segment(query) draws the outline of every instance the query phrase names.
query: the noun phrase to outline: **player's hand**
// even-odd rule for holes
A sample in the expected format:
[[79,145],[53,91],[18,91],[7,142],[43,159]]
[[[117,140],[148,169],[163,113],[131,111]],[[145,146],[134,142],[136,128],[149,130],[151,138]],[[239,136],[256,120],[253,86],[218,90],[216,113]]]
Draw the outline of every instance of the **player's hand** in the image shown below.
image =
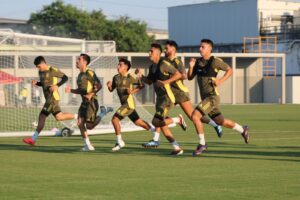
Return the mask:
[[196,63],[196,59],[194,58],[190,58],[189,65],[190,68],[193,68],[194,67]]
[[37,83],[37,81],[35,80],[33,80],[31,81],[32,85],[36,85]]
[[135,74],[140,78],[142,76],[142,72],[141,68],[137,68],[135,71]]
[[128,87],[127,92],[129,95],[132,94],[133,94],[133,89],[131,88],[129,88]]
[[88,100],[91,100],[94,95],[94,93],[90,93],[83,96]]
[[106,83],[107,87],[110,87],[108,88],[112,87],[112,81],[109,81]]
[[68,84],[65,88],[65,92],[68,93],[72,92],[71,91],[71,88]]
[[221,83],[220,79],[214,79],[212,80],[214,85],[217,86],[219,86]]
[[50,91],[53,92],[57,90],[58,88],[58,86],[56,85],[51,85],[50,87]]
[[165,85],[165,82],[160,80],[157,80],[156,83],[157,86],[162,87]]

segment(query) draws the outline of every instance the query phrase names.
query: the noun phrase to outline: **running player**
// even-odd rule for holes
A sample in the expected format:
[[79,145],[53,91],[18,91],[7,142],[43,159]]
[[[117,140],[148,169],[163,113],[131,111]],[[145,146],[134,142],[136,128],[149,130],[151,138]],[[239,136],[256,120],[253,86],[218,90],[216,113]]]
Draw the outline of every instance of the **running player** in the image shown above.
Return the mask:
[[88,68],[88,64],[90,63],[90,56],[86,54],[80,54],[76,62],[76,66],[80,72],[77,79],[77,83],[78,89],[72,89],[68,86],[65,91],[67,93],[80,94],[82,98],[82,102],[79,109],[78,114],[78,121],[77,123],[84,141],[84,146],[81,151],[94,151],[95,149],[91,143],[88,134],[87,129],[90,130],[97,126],[101,120],[107,112],[112,111],[112,109],[105,109],[105,107],[102,107],[101,111],[98,116],[97,114],[99,106],[96,94],[102,87],[100,81],[94,71]]
[[[235,122],[225,118],[222,114],[219,107],[220,101],[220,97],[218,92],[217,87],[221,84],[231,76],[233,72],[229,65],[225,63],[222,59],[215,57],[211,55],[213,48],[213,42],[209,39],[202,39],[199,50],[202,57],[196,60],[195,58],[191,58],[189,65],[188,75],[188,79],[192,80],[196,75],[199,87],[202,101],[198,105],[195,109],[192,114],[192,121],[193,121],[199,137],[199,144],[196,149],[193,153],[193,155],[200,155],[203,151],[207,149],[204,135],[203,126],[200,120],[203,116],[207,115],[219,125],[235,130],[243,136],[245,143],[249,143],[250,136],[249,135],[247,126],[242,126]],[[218,80],[217,75],[219,70],[225,71],[225,75]]]
[[[175,67],[181,74],[181,80],[176,81],[171,84],[171,88],[175,96],[175,104],[179,104],[182,109],[191,120],[191,116],[194,109],[190,100],[188,88],[184,85],[183,80],[187,80],[187,76],[186,71],[184,65],[180,59],[176,56],[176,51],[177,53],[178,46],[176,42],[172,40],[168,40],[165,44],[165,55],[172,63]],[[148,148],[155,147],[159,146],[159,138],[160,130],[157,129],[153,136],[152,140],[151,140],[143,145],[144,147]],[[221,126],[217,125],[214,121],[206,117],[202,117],[202,122],[210,125],[213,126],[219,138],[223,134]],[[182,116],[178,116],[181,117],[182,119]]]
[[149,58],[152,63],[149,70],[147,77],[143,76],[140,69],[135,72],[141,77],[143,82],[147,84],[153,84],[156,95],[156,112],[153,119],[152,124],[156,127],[160,128],[168,141],[171,143],[174,149],[171,153],[171,155],[179,155],[183,153],[183,151],[178,144],[172,134],[167,124],[172,123],[172,119],[168,117],[169,110],[173,107],[175,102],[175,98],[171,88],[170,84],[180,79],[181,75],[179,71],[173,66],[171,62],[164,58],[161,58],[162,49],[159,44],[152,44],[149,53]]
[[[35,58],[34,63],[39,72],[39,81],[32,80],[32,85],[42,87],[45,99],[45,103],[39,115],[38,122],[35,132],[31,138],[24,138],[23,141],[25,143],[34,146],[37,140],[40,133],[44,127],[46,119],[51,113],[54,117],[58,121],[77,119],[77,114],[63,113],[59,105],[60,96],[57,90],[62,85],[68,80],[67,76],[57,68],[49,65],[48,66],[45,59],[42,55]],[[58,83],[58,79],[62,79],[59,81]]]
[[119,62],[117,70],[118,70],[118,74],[114,76],[112,81],[108,81],[107,84],[108,89],[111,93],[116,88],[120,100],[121,106],[116,112],[112,119],[112,123],[114,127],[116,136],[117,136],[117,141],[115,145],[112,149],[112,151],[117,151],[124,147],[125,143],[121,135],[121,130],[120,121],[127,117],[137,126],[139,126],[145,129],[154,132],[156,127],[151,127],[148,123],[141,119],[135,109],[135,102],[133,96],[133,94],[137,93],[140,89],[144,88],[144,86],[139,78],[132,75],[128,72],[131,67],[131,62],[124,58],[120,58]]

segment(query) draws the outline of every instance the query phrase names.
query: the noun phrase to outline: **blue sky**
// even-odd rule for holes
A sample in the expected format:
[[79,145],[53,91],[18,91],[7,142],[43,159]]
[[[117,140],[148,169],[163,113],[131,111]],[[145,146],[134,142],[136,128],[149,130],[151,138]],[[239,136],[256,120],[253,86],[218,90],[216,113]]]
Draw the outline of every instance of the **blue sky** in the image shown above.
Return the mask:
[[[126,15],[134,19],[138,19],[146,22],[152,28],[167,29],[167,7],[186,4],[207,2],[210,0],[153,0],[149,1],[133,0],[64,0],[64,2],[79,7],[83,6],[87,11],[93,10],[97,10],[101,9],[104,13],[109,19],[114,19],[122,15]],[[55,0],[0,0],[1,8],[0,17],[3,18],[28,19],[30,15],[30,13],[38,11],[42,9],[43,5],[48,5]]]

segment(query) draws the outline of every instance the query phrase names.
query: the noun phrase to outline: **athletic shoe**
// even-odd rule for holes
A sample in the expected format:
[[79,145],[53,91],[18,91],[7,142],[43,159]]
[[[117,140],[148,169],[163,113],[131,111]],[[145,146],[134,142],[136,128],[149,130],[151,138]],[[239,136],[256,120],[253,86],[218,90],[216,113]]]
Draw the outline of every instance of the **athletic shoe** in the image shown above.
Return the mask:
[[96,150],[95,149],[92,145],[84,145],[84,146],[81,150],[85,152],[92,151]]
[[203,152],[203,151],[207,150],[208,146],[207,145],[203,145],[199,144],[196,149],[193,153],[193,156],[201,155]]
[[180,113],[178,116],[180,120],[179,124],[184,131],[186,131],[187,127],[187,125],[182,115]]
[[244,127],[243,125],[243,128],[244,130],[242,134],[241,134],[244,139],[245,143],[248,144],[250,140],[250,136],[248,132],[249,128],[246,124]]
[[118,151],[122,148],[125,147],[125,142],[123,141],[119,143],[116,143],[114,147],[113,146],[112,151]]
[[100,106],[100,111],[99,116],[101,119],[108,113],[113,111],[113,108],[112,107]]
[[214,127],[215,130],[219,138],[221,138],[223,134],[223,132],[222,127],[218,125],[219,126]]
[[160,145],[159,141],[150,140],[150,141],[141,145],[145,148],[156,148]]
[[170,154],[170,155],[174,155],[175,156],[183,154],[184,151],[181,149],[176,149],[178,150],[173,150]]
[[35,146],[35,142],[36,141],[32,140],[32,138],[24,138],[23,141],[25,143],[32,146]]

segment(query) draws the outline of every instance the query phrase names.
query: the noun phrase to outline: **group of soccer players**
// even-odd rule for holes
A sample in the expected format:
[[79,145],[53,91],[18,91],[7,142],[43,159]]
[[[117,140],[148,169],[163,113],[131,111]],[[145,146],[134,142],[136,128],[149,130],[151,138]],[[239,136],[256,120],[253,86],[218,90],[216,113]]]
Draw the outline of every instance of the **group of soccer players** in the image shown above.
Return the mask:
[[[229,78],[232,74],[232,69],[221,59],[211,55],[213,48],[213,42],[209,39],[202,39],[199,50],[201,57],[197,59],[193,58],[190,59],[188,72],[186,72],[184,65],[176,55],[178,46],[175,41],[170,40],[165,43],[165,57],[162,56],[163,51],[161,45],[153,43],[149,51],[149,57],[151,63],[148,75],[143,75],[142,71],[139,67],[135,70],[135,74],[130,74],[131,63],[126,59],[120,58],[117,69],[118,74],[113,77],[112,81],[108,81],[106,84],[110,92],[116,89],[120,100],[121,106],[114,114],[111,121],[114,127],[117,139],[116,143],[111,151],[118,151],[126,145],[123,139],[122,140],[120,121],[127,117],[136,125],[154,133],[153,137],[150,141],[143,144],[145,148],[159,147],[160,130],[173,147],[172,155],[180,155],[184,151],[176,141],[169,127],[170,124],[177,123],[186,131],[187,126],[182,115],[172,118],[167,115],[174,105],[179,104],[182,109],[193,123],[196,129],[199,142],[193,154],[194,156],[202,154],[208,147],[205,140],[203,126],[203,122],[213,126],[219,137],[224,133],[221,126],[235,130],[240,133],[246,143],[249,143],[250,138],[247,126],[242,126],[237,123],[225,118],[220,111],[220,98],[217,87]],[[78,114],[62,113],[58,103],[59,101],[58,87],[65,83],[69,78],[57,68],[47,65],[44,57],[38,56],[34,62],[39,71],[39,81],[32,81],[33,85],[42,87],[46,101],[40,113],[37,127],[32,137],[23,139],[24,142],[30,145],[35,145],[38,136],[44,126],[46,118],[49,114],[53,114],[57,121],[75,119],[80,130],[84,143],[83,151],[93,151],[94,148],[89,139],[87,129],[93,129],[107,113],[113,110],[109,107],[100,106],[100,112],[98,113],[99,107],[96,94],[103,87],[94,71],[88,68],[90,61],[90,57],[86,54],[80,54],[77,60],[76,65],[80,72],[77,79],[77,89],[73,89],[66,87],[65,92],[81,95],[82,99]],[[144,88],[144,84],[152,84],[156,94],[156,98],[155,113],[151,124],[140,118],[136,109],[133,95]],[[187,79],[191,80],[196,76],[201,96],[201,101],[194,109],[190,100],[188,90],[183,81]],[[218,71],[226,71],[223,76],[217,79]]]

